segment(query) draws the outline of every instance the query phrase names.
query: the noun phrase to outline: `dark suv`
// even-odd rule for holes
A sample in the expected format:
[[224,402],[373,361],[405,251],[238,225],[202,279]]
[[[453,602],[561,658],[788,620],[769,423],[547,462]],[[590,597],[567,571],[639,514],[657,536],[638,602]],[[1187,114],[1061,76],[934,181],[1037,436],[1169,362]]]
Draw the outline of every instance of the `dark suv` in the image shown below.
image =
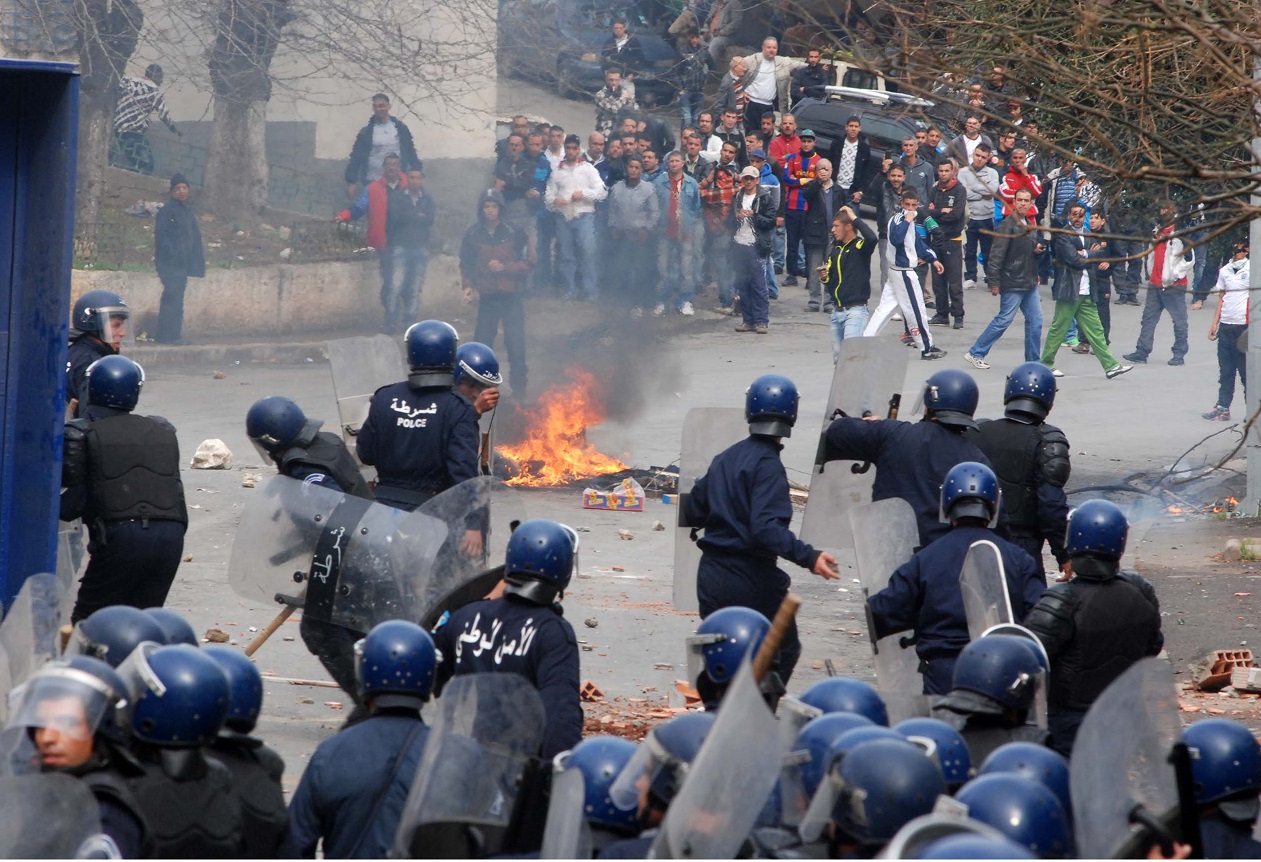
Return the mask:
[[604,74],[600,56],[601,48],[611,36],[613,21],[627,20],[643,51],[646,66],[635,78],[636,99],[641,105],[666,104],[678,93],[666,76],[676,61],[675,50],[655,30],[632,0],[502,0],[499,10],[497,64],[500,74],[506,76],[521,75],[540,80],[554,80],[558,93],[564,98],[582,93],[593,94],[604,86]]
[[850,96],[831,95],[827,100],[804,99],[792,110],[799,129],[809,128],[816,133],[816,148],[819,153],[836,163],[840,154],[840,144],[845,137],[847,119],[856,114],[862,122],[862,131],[870,146],[872,163],[869,175],[874,178],[868,188],[862,190],[866,199],[875,200],[871,193],[875,178],[881,177],[883,160],[888,153],[895,159],[901,154],[901,141],[922,129],[927,129],[928,124],[921,116],[923,104],[891,102],[884,104]]

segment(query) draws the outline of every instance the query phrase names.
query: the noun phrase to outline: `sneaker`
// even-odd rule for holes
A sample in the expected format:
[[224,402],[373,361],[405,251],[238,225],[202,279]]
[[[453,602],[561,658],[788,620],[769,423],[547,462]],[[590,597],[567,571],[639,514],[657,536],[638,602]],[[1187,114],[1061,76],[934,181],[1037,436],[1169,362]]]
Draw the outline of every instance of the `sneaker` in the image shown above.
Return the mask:
[[782,283],[783,286],[798,286],[799,282],[797,276],[793,275],[789,275]]
[[694,316],[694,311],[693,304],[690,302],[683,302],[679,309],[679,313],[684,316]]
[[1147,360],[1146,356],[1134,352],[1132,353],[1123,355],[1123,359],[1129,362],[1139,364],[1146,364]]
[[1105,376],[1109,379],[1113,379],[1132,370],[1133,366],[1127,365],[1117,365],[1107,371]]
[[755,330],[756,334],[764,335],[768,334],[768,325],[756,325]]
[[1072,347],[1072,352],[1076,354],[1090,354],[1091,349],[1088,343],[1079,343]]
[[655,317],[660,317],[664,315],[665,311],[665,304],[658,303],[652,310],[652,315]]
[[734,313],[734,309],[730,306],[720,306],[715,309],[715,312],[721,315],[729,316]]
[[1052,375],[1057,378],[1062,378],[1065,376],[1064,372],[1059,369],[1052,369]]
[[952,328],[956,330],[961,330],[964,326],[963,318],[958,316],[954,321]]
[[1219,406],[1215,406],[1210,412],[1202,414],[1202,418],[1213,421],[1231,421],[1231,415],[1229,409]]
[[947,352],[935,346],[934,347],[921,353],[921,358],[924,360],[935,360],[940,359],[946,356]]
[[822,311],[829,314],[833,313],[835,309],[834,305],[827,304],[822,307]]
[[741,333],[755,332],[755,326],[748,324],[742,323],[734,327],[734,331]]
[[900,322],[903,321],[903,317],[899,314],[895,314],[891,316],[891,320]]
[[977,284],[976,280],[973,278],[969,278],[964,280],[963,287],[966,290],[971,290],[976,288]]
[[903,344],[907,346],[915,346],[915,341],[914,337],[908,334],[905,334],[899,338]]
[[819,305],[811,303],[812,304],[807,304],[804,308],[805,311],[810,312],[818,312],[820,309]]
[[975,368],[983,370],[991,368],[990,364],[985,361],[984,358],[975,356],[969,352],[964,354],[964,359],[971,364]]
[[1176,356],[1172,358],[1166,363],[1170,366],[1181,366],[1185,365],[1185,361],[1183,357]]
[[935,310],[936,306],[935,300],[927,299],[925,301],[925,308]]
[[945,326],[950,324],[950,321],[948,317],[939,316],[935,316],[928,321],[929,326]]

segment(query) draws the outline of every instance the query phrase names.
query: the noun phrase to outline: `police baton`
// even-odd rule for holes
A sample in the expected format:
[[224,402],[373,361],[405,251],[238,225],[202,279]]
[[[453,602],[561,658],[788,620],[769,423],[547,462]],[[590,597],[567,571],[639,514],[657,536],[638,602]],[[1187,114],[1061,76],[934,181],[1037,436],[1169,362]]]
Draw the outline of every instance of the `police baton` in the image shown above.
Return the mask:
[[[901,393],[895,393],[891,396],[888,406],[888,411],[885,418],[892,420],[897,419],[900,408],[901,397]],[[872,461],[864,461],[864,463],[851,465],[851,472],[855,474],[864,474],[869,471]],[[864,413],[864,419],[871,414]]]
[[244,649],[244,653],[247,657],[251,656],[284,624],[297,608],[302,607],[305,590],[302,595],[295,597],[287,596],[277,593],[276,600],[286,605],[282,610],[262,632]]
[[752,670],[755,681],[760,684],[770,669],[773,661],[803,601],[798,594],[790,592],[785,597],[771,624],[771,627],[763,641],[753,661]]

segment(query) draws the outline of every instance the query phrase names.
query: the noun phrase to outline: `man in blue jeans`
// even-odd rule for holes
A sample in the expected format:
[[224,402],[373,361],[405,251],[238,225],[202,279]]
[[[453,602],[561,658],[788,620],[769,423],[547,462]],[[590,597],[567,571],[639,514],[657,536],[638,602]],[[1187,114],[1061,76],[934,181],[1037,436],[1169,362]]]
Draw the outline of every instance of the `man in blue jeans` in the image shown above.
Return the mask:
[[868,304],[871,291],[871,257],[879,246],[879,240],[874,231],[858,218],[851,206],[843,206],[836,212],[830,229],[834,242],[823,264],[817,268],[821,287],[828,295],[828,304],[834,305],[831,314],[833,363],[838,360],[841,343],[846,338],[861,337],[869,318]]
[[1024,361],[1037,361],[1040,355],[1042,319],[1038,289],[1038,257],[1044,249],[1044,244],[1037,232],[1036,211],[1032,204],[1032,193],[1027,189],[1020,189],[1015,195],[1013,211],[1006,216],[996,230],[986,268],[986,276],[992,294],[1000,297],[1000,309],[964,357],[977,369],[991,368],[984,358],[1013,321],[1018,308],[1023,313],[1025,324]]
[[595,204],[607,198],[607,189],[595,168],[582,157],[581,141],[577,135],[570,134],[564,140],[564,158],[548,179],[545,194],[548,208],[555,213],[561,272],[565,300],[579,299],[578,284],[582,284],[581,299],[594,300],[597,295],[597,255],[595,229]]

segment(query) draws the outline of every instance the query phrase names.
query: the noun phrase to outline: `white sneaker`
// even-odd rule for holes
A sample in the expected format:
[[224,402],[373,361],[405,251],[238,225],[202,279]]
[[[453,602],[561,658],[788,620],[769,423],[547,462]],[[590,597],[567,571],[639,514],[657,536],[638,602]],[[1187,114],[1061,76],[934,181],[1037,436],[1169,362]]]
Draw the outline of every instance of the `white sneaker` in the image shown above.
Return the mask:
[[693,304],[690,302],[685,302],[680,305],[679,313],[684,316],[694,316],[694,311]]
[[1063,378],[1065,375],[1063,371],[1057,368],[1052,370],[1052,375],[1057,378]]
[[970,363],[975,368],[984,370],[992,367],[982,358],[975,356],[969,352],[964,354],[964,359]]
[[653,309],[652,313],[654,317],[659,317],[663,316],[665,312],[665,308],[664,304],[658,303]]
[[963,288],[968,290],[975,289],[978,283],[974,280],[970,279],[963,282]]
[[892,315],[891,319],[895,321],[902,321],[903,317],[899,314],[895,314],[893,315]]

